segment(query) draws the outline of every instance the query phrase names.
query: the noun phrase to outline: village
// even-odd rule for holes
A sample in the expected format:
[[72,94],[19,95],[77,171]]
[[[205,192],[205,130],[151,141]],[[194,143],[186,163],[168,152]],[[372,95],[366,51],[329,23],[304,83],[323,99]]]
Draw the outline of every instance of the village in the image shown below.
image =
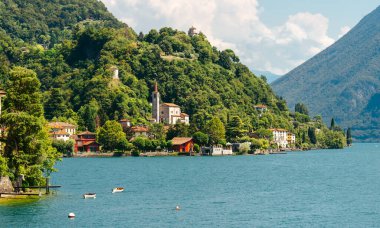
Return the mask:
[[[132,153],[132,155],[149,156],[186,155],[185,156],[201,155],[206,156],[222,156],[240,154],[247,154],[247,153],[259,155],[273,153],[280,153],[284,151],[295,149],[296,135],[284,129],[272,128],[267,130],[272,134],[266,139],[270,140],[270,145],[265,148],[255,148],[249,140],[242,142],[231,142],[219,143],[201,142],[193,137],[176,137],[170,138],[166,145],[152,145],[144,147],[139,145],[135,146],[134,150],[140,150],[139,153]],[[75,156],[79,157],[84,156],[104,156],[107,154],[111,157],[110,151],[104,150],[103,146],[99,141],[96,132],[91,132],[87,130],[78,133],[78,126],[70,123],[57,121],[53,121],[48,123],[49,129],[49,134],[54,142],[72,142],[72,149],[70,153],[66,154],[67,151],[63,152],[65,156]],[[190,116],[181,111],[181,107],[173,103],[168,103],[162,102],[157,82],[156,81],[151,95],[152,99],[152,115],[149,121],[152,124],[159,124],[163,125],[163,130],[166,134],[170,128],[178,124],[189,126],[190,122]],[[151,132],[154,131],[148,125],[138,124],[133,125],[129,119],[123,118],[118,121],[129,143],[134,144],[137,140],[146,139],[155,139],[155,135]],[[260,104],[254,106],[258,113],[264,113],[268,111],[268,106]],[[253,138],[260,139],[260,137],[254,134],[246,134]]]

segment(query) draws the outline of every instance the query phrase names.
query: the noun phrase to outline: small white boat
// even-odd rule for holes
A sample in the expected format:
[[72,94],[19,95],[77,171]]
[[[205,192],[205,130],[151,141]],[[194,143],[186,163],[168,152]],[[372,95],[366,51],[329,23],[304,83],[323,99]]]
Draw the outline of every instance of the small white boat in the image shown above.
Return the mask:
[[83,194],[83,197],[84,199],[91,198],[95,199],[96,197],[96,193],[87,193]]
[[124,190],[124,188],[122,187],[116,187],[118,188],[113,188],[112,193],[117,193],[125,191]]

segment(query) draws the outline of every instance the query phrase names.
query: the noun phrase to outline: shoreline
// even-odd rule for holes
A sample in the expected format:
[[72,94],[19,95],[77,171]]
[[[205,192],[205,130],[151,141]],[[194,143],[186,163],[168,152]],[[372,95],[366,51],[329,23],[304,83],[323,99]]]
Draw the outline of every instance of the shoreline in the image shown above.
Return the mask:
[[[100,152],[82,152],[78,153],[75,153],[71,156],[62,156],[65,158],[101,158],[124,157],[166,157],[181,156],[185,157],[190,156],[206,156],[199,153],[193,154],[192,155],[186,154],[181,154],[177,152],[143,152],[138,155],[140,156],[132,156],[130,152],[123,153],[117,152],[108,152],[104,153]],[[250,154],[249,153],[243,154],[238,154],[234,153],[233,155],[227,155],[230,156],[251,156],[266,155],[270,155],[285,154],[289,152],[299,152],[315,150],[321,149],[323,148],[314,148],[306,150],[293,148],[291,149],[286,149],[280,150],[276,149],[262,150],[256,150],[254,153]]]

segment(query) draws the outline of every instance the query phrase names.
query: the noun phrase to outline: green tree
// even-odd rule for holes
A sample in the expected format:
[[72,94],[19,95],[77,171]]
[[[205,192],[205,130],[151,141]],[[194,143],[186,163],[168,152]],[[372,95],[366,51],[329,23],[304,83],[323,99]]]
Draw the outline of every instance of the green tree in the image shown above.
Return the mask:
[[21,174],[25,175],[26,184],[33,185],[44,184],[44,176],[50,176],[51,172],[55,171],[54,167],[55,161],[59,159],[59,154],[52,146],[51,141],[48,136],[46,125],[46,121],[43,115],[43,107],[41,99],[42,97],[40,90],[40,83],[35,72],[21,67],[16,67],[10,72],[9,81],[6,86],[8,96],[5,103],[5,111],[1,119],[1,124],[7,128],[7,132],[5,141],[4,156],[8,161],[8,168],[12,180]]
[[224,125],[221,120],[217,117],[213,117],[210,121],[207,122],[205,129],[209,137],[210,144],[214,145],[215,144],[219,144],[223,143],[224,140],[225,142],[225,129]]
[[197,132],[193,134],[193,136],[194,142],[200,146],[204,146],[208,144],[209,140],[209,136],[206,134],[202,132]]
[[233,116],[231,120],[228,122],[226,130],[226,135],[228,140],[231,141],[237,138],[242,137],[245,131],[244,128],[243,123],[240,117],[238,116]]
[[96,99],[92,99],[89,103],[80,108],[78,112],[79,114],[79,125],[82,126],[90,131],[95,131],[97,126],[96,120],[98,116],[98,113],[100,109],[98,102],[97,103]]
[[134,139],[132,143],[137,150],[140,151],[145,151],[146,147],[146,138],[142,137],[138,137]]
[[57,151],[63,154],[72,155],[74,151],[74,140],[66,140],[68,141],[60,140],[53,140],[52,145]]
[[351,128],[348,128],[346,133],[346,137],[347,145],[351,145],[353,141],[352,138]]
[[54,118],[55,117],[60,117],[65,115],[68,110],[66,105],[65,102],[63,94],[60,88],[54,88],[51,90],[51,94],[49,98],[45,104],[45,117],[50,120]]
[[255,132],[256,135],[260,138],[271,140],[273,138],[273,134],[272,131],[271,131],[267,129],[261,128],[256,131]]
[[155,139],[160,140],[160,141],[165,140],[166,136],[166,131],[165,133],[164,125],[160,123],[153,123],[149,130],[151,136]]
[[189,126],[183,123],[176,123],[175,125],[171,125],[167,133],[167,140],[170,140],[175,137],[186,137],[190,136],[189,127]]
[[308,130],[308,136],[310,140],[311,143],[313,144],[317,144],[317,139],[315,131],[315,128],[311,127],[309,127]]
[[128,144],[124,143],[127,141],[125,133],[123,131],[122,127],[118,122],[113,120],[114,121],[106,121],[106,122],[103,127],[99,128],[97,135],[97,142],[103,146],[103,149],[110,151],[114,151],[116,149],[122,150]]
[[297,112],[305,115],[309,115],[309,112],[306,106],[307,105],[305,105],[302,103],[297,103],[295,106],[295,112]]
[[330,124],[330,130],[334,130],[336,126],[335,127],[335,122],[334,118],[332,118]]

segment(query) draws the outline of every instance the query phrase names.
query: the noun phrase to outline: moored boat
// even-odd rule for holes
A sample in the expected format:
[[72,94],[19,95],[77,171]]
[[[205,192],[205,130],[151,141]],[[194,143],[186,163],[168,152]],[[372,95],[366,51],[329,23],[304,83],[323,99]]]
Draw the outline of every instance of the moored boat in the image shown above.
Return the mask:
[[112,193],[117,193],[125,191],[124,190],[124,188],[122,187],[116,187],[118,188],[113,188]]
[[96,193],[87,193],[83,194],[83,197],[84,199],[91,198],[95,199],[96,197]]

